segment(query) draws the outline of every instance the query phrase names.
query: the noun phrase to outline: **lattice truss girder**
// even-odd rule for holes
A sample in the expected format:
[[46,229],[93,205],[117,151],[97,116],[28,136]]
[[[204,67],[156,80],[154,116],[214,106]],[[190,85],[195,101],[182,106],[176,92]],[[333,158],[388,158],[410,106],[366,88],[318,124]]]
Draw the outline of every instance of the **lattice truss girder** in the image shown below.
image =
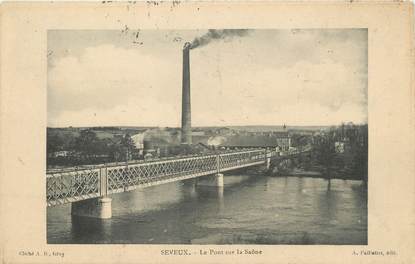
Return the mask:
[[[129,164],[125,166],[119,166],[109,167],[105,169],[87,169],[76,171],[55,173],[47,175],[47,202],[60,200],[60,203],[70,202],[67,200],[78,197],[96,195],[123,188],[145,184],[167,179],[172,179],[178,177],[207,173],[214,171],[220,172],[221,169],[234,168],[257,162],[265,159],[265,154],[264,150],[250,150],[252,151],[237,152],[215,155],[210,155],[178,159],[135,164]],[[106,184],[101,186],[107,186],[107,191],[100,190],[100,181],[106,181]],[[104,176],[99,173],[106,172]]]
[[239,153],[220,155],[220,168],[238,167],[239,166],[251,163],[264,159],[264,156],[262,151],[257,151],[253,152],[249,152]]
[[47,187],[47,201],[66,199],[85,195],[98,194],[99,188],[99,170],[93,169],[95,170],[86,170],[70,172],[56,173],[48,175],[46,183]]
[[131,186],[138,185],[181,176],[185,176],[197,173],[212,171],[216,169],[216,156],[207,156],[203,157],[198,157],[190,159],[186,159],[162,162],[157,162],[145,164],[133,165],[126,167],[108,168],[108,186],[109,190],[114,190]]

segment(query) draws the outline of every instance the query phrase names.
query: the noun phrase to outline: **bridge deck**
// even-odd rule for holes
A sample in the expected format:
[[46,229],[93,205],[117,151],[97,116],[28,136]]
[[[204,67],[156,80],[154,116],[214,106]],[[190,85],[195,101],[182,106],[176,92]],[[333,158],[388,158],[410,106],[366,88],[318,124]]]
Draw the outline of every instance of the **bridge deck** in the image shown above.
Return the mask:
[[68,203],[107,195],[132,190],[140,187],[144,187],[162,184],[175,181],[193,178],[245,167],[259,165],[265,162],[266,152],[262,149],[238,151],[213,155],[204,155],[191,157],[154,161],[143,163],[142,162],[136,163],[112,166],[100,166],[96,168],[90,168],[78,170],[67,170],[59,172],[56,171],[48,173],[46,182],[47,188],[47,205],[50,206]]
[[263,149],[254,149],[252,150],[234,151],[225,153],[204,155],[187,157],[181,157],[174,159],[155,160],[146,162],[138,162],[121,165],[100,165],[96,167],[79,169],[74,168],[57,171],[47,172],[46,186],[47,206],[51,206],[73,202],[133,190],[138,188],[162,184],[187,179],[208,175],[246,167],[259,165],[265,163],[266,158],[285,157],[290,157],[303,152],[298,151],[283,153],[270,152]]

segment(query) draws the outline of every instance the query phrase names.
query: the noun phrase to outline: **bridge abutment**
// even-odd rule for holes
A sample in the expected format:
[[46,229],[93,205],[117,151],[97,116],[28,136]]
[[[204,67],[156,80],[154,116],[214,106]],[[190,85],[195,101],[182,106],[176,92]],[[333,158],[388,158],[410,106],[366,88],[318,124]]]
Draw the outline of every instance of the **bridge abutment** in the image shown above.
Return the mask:
[[222,187],[224,186],[224,182],[223,175],[224,174],[218,173],[217,174],[205,176],[203,177],[199,177],[197,181],[197,185],[202,186]]
[[101,197],[97,198],[89,199],[71,203],[71,214],[75,216],[79,216],[95,218],[104,219],[108,219],[112,217],[112,210],[111,203],[112,199],[108,197]]

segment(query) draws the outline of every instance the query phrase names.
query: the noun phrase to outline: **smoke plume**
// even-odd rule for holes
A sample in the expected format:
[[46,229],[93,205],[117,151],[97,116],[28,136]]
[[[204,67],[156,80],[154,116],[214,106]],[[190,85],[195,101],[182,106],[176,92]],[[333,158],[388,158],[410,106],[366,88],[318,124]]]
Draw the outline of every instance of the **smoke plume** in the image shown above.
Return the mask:
[[207,45],[208,44],[213,40],[217,40],[236,37],[241,37],[245,36],[249,33],[249,29],[222,29],[224,30],[209,29],[207,33],[200,37],[195,38],[192,42],[190,48],[191,49]]

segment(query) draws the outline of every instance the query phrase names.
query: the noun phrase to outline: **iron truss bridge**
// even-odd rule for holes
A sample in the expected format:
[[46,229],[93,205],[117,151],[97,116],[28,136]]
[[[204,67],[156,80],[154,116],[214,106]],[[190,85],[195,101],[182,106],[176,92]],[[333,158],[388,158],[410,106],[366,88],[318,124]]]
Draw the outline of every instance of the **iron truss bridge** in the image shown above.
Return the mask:
[[[140,187],[145,187],[214,174],[236,169],[258,165],[266,163],[267,158],[277,157],[281,154],[274,151],[269,151],[262,149],[256,149],[252,150],[236,151],[217,154],[202,155],[189,157],[180,157],[172,159],[156,160],[143,162],[127,163],[120,165],[102,165],[92,168],[76,169],[76,168],[59,171],[47,172],[46,186],[47,206],[59,205],[117,193],[133,190]],[[299,154],[294,153],[284,154],[287,156]]]

